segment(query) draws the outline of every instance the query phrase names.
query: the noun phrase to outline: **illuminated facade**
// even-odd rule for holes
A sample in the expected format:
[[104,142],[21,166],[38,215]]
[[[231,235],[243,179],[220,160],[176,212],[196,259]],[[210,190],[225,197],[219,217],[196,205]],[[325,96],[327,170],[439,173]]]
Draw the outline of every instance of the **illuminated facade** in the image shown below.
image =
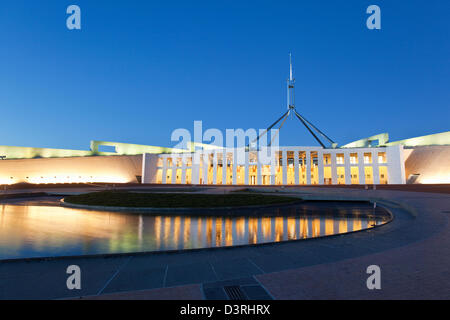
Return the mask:
[[[202,144],[203,150],[192,152],[193,148],[189,150],[120,143],[95,141],[91,142],[91,150],[72,150],[0,146],[0,174],[0,185],[8,185],[20,183],[42,184],[57,183],[135,183],[225,185],[308,185],[433,183],[450,183],[450,131],[390,143],[387,133],[359,140],[337,148],[309,147],[281,147],[273,156],[272,165],[259,165],[257,152],[238,150],[223,150]],[[245,153],[245,159],[238,161],[237,152]],[[109,146],[109,151],[101,150],[101,146]]]
[[[402,184],[406,183],[402,145],[388,147],[368,148],[328,149],[317,147],[281,147],[272,154],[273,158],[269,165],[258,163],[258,152],[247,151],[235,149],[225,151],[221,149],[197,151],[195,153],[163,154],[158,155],[144,154],[142,181],[146,183],[169,184],[197,184],[220,185],[312,185],[335,184]],[[240,163],[238,159],[238,152],[245,152],[245,159]]]

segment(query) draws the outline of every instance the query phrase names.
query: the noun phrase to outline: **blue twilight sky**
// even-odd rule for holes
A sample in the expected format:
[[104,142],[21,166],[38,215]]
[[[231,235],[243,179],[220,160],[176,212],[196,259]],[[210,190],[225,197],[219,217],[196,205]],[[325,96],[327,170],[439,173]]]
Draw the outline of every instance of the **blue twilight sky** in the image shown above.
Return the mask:
[[[170,146],[170,133],[177,128],[193,129],[193,120],[202,120],[204,128],[264,128],[278,118],[286,109],[285,81],[288,76],[288,52],[293,52],[295,65],[297,110],[340,144],[382,132],[389,132],[393,140],[450,130],[450,40],[450,1],[315,0],[305,1],[228,1],[58,0],[5,0],[0,3],[0,71],[1,145],[35,146],[88,149],[90,139]],[[281,145],[317,145],[298,121],[292,117],[281,132]],[[66,8],[72,4],[80,5],[82,15],[82,31],[69,31],[66,27]],[[382,30],[366,29],[366,9],[371,3],[381,6]]]

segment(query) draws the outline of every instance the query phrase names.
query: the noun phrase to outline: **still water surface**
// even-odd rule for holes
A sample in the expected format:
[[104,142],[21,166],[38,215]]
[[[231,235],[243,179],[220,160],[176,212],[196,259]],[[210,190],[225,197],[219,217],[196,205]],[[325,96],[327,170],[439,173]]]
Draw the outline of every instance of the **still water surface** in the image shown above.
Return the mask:
[[[304,207],[292,208],[284,216],[266,217],[220,217],[214,216],[194,217],[167,215],[154,216],[109,212],[91,211],[54,206],[20,205],[2,204],[0,208],[0,259],[35,257],[64,256],[91,254],[170,250],[227,246],[273,242],[317,237],[361,230],[385,223],[389,218],[368,216],[374,210],[368,206],[351,206],[340,208],[318,207],[311,212],[311,207],[307,211]],[[279,215],[280,210],[276,209]]]

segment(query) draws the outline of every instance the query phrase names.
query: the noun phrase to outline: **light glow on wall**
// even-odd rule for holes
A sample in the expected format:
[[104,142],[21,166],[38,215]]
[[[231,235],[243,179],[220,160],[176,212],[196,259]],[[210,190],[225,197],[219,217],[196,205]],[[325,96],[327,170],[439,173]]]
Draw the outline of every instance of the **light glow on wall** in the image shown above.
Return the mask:
[[84,176],[68,175],[66,176],[51,176],[53,177],[43,176],[29,177],[24,180],[19,180],[12,178],[0,178],[0,185],[11,185],[20,182],[26,182],[32,184],[65,184],[88,183],[126,183],[130,181],[125,177],[110,175],[112,176]]
[[59,176],[47,177],[43,176],[39,177],[31,177],[27,179],[27,182],[34,184],[54,184],[87,183],[125,183],[130,182],[126,178],[118,176],[82,176],[71,175],[67,176]]
[[3,177],[1,178],[0,179],[0,185],[10,185],[15,183],[15,180],[10,178]]
[[421,180],[419,176],[419,183],[426,184],[449,184],[450,182],[450,173],[446,173],[448,174],[432,176],[428,176],[422,179]]

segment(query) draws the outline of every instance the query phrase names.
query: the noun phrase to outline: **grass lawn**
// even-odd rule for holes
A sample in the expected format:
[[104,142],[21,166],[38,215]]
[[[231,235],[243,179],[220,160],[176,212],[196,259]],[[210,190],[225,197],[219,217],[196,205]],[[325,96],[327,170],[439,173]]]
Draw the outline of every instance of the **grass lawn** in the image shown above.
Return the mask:
[[69,203],[100,206],[133,207],[175,208],[202,208],[223,207],[246,206],[281,204],[291,203],[300,200],[299,198],[280,196],[253,194],[188,194],[166,193],[143,193],[121,192],[107,191],[109,192],[96,192],[66,197],[65,201]]

